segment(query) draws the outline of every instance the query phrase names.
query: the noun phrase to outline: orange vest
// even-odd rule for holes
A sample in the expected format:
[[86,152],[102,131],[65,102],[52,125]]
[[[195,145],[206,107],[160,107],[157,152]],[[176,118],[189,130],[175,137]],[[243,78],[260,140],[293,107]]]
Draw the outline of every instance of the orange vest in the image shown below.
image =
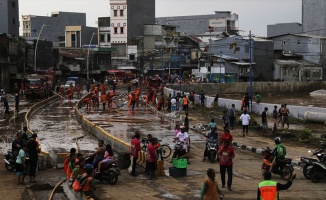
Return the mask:
[[184,97],[186,98],[183,98],[183,105],[188,105],[188,98]]
[[278,200],[277,183],[273,181],[269,180],[267,180],[260,182],[258,185],[260,192],[260,199],[263,200]]
[[[88,191],[92,190],[90,182],[91,182],[93,178],[92,177],[88,177],[86,182],[85,183],[83,187],[83,191]],[[83,176],[81,177],[84,177],[88,174],[85,173],[81,175]]]
[[217,191],[217,183],[215,180],[214,182],[212,181],[208,178],[205,180],[206,186],[206,191],[204,196],[204,200],[218,200],[220,199]]

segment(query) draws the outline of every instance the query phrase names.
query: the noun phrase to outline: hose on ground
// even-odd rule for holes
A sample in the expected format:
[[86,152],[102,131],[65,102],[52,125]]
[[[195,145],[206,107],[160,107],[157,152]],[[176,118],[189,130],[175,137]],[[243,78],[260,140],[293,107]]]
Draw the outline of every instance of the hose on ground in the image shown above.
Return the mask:
[[66,178],[65,178],[59,182],[54,188],[51,192],[51,193],[48,200],[52,200],[55,193],[55,192],[60,185],[68,179]]

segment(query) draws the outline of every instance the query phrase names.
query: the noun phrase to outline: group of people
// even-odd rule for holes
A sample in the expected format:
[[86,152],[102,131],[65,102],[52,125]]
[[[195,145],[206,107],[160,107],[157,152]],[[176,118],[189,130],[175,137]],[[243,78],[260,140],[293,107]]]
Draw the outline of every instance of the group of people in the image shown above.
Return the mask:
[[35,179],[37,171],[38,161],[38,153],[40,153],[40,145],[38,141],[37,140],[37,134],[35,133],[31,134],[27,131],[27,127],[23,127],[23,131],[21,131],[16,134],[16,138],[12,143],[12,153],[13,155],[16,159],[16,173],[18,180],[18,185],[22,184],[26,184],[25,179],[26,175],[29,175],[29,183],[36,183],[36,179]]
[[[156,180],[157,178],[155,175],[156,167],[157,169],[158,154],[157,150],[160,146],[156,138],[154,138],[149,134],[147,137],[149,143],[147,147],[147,151],[146,166],[145,170],[142,174],[148,174],[149,176],[149,180]],[[140,142],[140,132],[136,131],[134,135],[132,141],[131,139],[130,155],[132,158],[132,168],[130,174],[132,176],[137,176],[136,167],[137,162],[139,153],[141,149]]]
[[91,197],[96,200],[100,199],[96,196],[96,195],[94,191],[96,190],[95,182],[93,178],[94,174],[93,165],[91,164],[86,163],[86,159],[84,158],[82,154],[78,153],[77,152],[75,148],[71,148],[69,154],[65,157],[64,162],[64,171],[66,175],[70,187],[72,187],[75,191],[79,190],[78,191],[82,192],[86,195]]

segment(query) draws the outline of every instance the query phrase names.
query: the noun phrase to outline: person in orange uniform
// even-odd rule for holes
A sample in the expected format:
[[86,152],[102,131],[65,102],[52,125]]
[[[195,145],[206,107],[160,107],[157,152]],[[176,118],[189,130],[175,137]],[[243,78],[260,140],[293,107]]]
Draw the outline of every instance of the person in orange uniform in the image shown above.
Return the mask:
[[86,173],[83,173],[81,176],[81,178],[83,178],[87,176],[87,179],[82,189],[84,194],[88,197],[90,197],[94,199],[95,200],[100,200],[94,192],[96,190],[94,178],[93,180],[92,176],[93,170],[93,166],[90,164],[86,164],[84,168],[84,169]]
[[74,159],[74,158],[76,155],[76,150],[75,148],[71,148],[70,151],[70,153],[65,157],[64,162],[64,171],[67,175],[67,172],[68,166],[72,159]]
[[101,102],[103,106],[103,112],[105,110],[105,106],[108,99],[108,96],[104,91],[101,95]]
[[275,199],[279,200],[279,193],[278,191],[282,190],[286,190],[291,187],[293,181],[296,177],[296,174],[292,175],[291,179],[285,184],[281,184],[273,181],[271,181],[271,172],[267,171],[264,174],[264,181],[263,181],[258,184],[257,199],[258,200],[275,200]]
[[81,96],[81,87],[78,85],[77,84],[76,90],[77,94],[77,98],[79,98],[80,100]]
[[87,111],[90,107],[91,109],[91,98],[85,98],[84,101],[86,104]]
[[183,100],[183,109],[185,112],[189,112],[188,111],[189,100],[186,95],[184,95]]
[[218,186],[218,184],[216,180],[215,179],[215,170],[211,168],[210,167],[207,171],[207,175],[208,177],[204,182],[202,186],[201,193],[201,198],[205,200],[218,200],[222,199],[219,197],[222,197],[223,199],[224,196]]
[[64,96],[64,88],[62,87],[60,87],[60,92],[61,96]]
[[108,108],[111,108],[112,106],[112,98],[110,92],[108,92],[107,96]]
[[128,108],[130,108],[132,103],[133,93],[129,93],[128,98]]
[[83,171],[85,164],[85,158],[80,158],[77,162],[77,158],[76,161],[76,165],[71,174],[70,177],[69,183],[72,184],[75,179],[80,175],[84,172]]
[[153,94],[152,99],[153,105],[156,105],[157,92],[155,88],[153,90]]
[[72,101],[73,95],[73,88],[70,86],[67,91],[68,97],[69,102],[71,99]]

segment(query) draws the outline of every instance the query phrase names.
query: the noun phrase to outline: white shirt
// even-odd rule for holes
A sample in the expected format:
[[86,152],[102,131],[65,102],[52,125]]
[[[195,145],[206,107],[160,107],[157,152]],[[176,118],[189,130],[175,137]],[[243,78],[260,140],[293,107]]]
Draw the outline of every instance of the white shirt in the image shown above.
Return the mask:
[[176,100],[177,99],[173,98],[171,100],[171,105],[174,106],[176,105]]
[[177,137],[180,142],[184,142],[187,140],[185,139],[189,137],[189,136],[187,132],[181,133],[183,132],[179,132],[176,137]]
[[242,120],[242,125],[249,125],[250,118],[249,114],[243,114],[240,116],[240,120]]

